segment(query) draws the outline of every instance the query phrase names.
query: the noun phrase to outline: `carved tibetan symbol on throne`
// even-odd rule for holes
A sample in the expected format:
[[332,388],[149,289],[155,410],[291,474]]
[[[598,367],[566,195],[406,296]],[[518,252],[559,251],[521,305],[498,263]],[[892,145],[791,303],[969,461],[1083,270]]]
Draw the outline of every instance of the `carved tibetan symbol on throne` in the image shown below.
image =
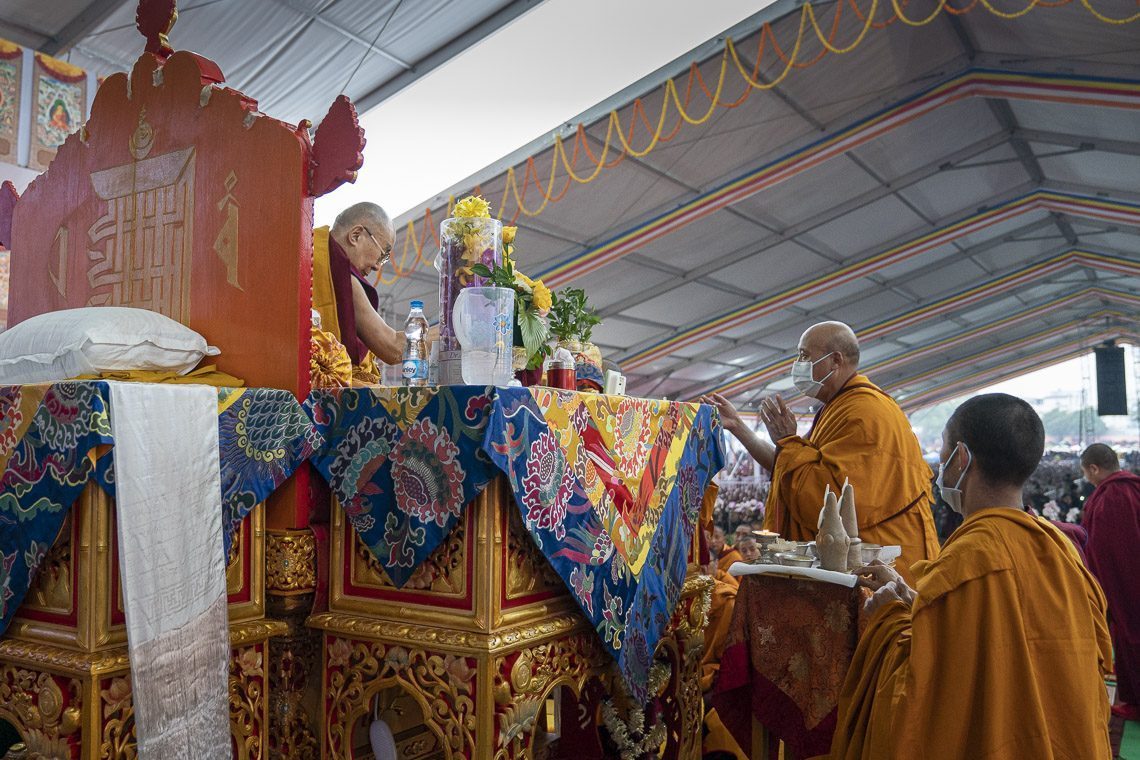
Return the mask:
[[130,75],[114,74],[99,87],[88,123],[61,146],[48,172],[35,180],[14,206],[12,232],[13,263],[10,320],[13,324],[45,311],[87,306],[131,306],[159,312],[193,328],[221,349],[217,368],[244,379],[248,385],[282,388],[303,395],[308,389],[309,310],[299,303],[299,295],[310,291],[312,201],[309,192],[313,148],[305,131],[260,114],[254,100],[223,86],[217,66],[194,53],[158,51],[140,56]]
[[190,320],[190,286],[193,254],[194,188],[195,149],[191,147],[154,156],[149,155],[153,146],[153,132],[143,110],[129,146],[134,162],[91,173],[91,183],[98,198],[105,203],[104,212],[86,232],[90,241],[88,279],[93,290],[87,305],[130,305],[158,312],[184,323]]
[[172,52],[163,40],[174,19],[169,2],[148,26],[148,48],[129,74],[110,75],[99,88],[87,124],[61,145],[51,165],[17,201],[10,185],[0,189],[0,241],[13,250],[9,324],[46,311],[98,305],[134,306],[160,312],[192,327],[221,349],[217,369],[243,378],[248,385],[283,388],[303,396],[308,392],[310,309],[300,299],[311,291],[312,198],[353,179],[361,164],[364,139],[352,105],[343,96],[336,99],[311,142],[306,121],[296,127],[260,114],[253,99],[224,86],[217,65],[193,52]]

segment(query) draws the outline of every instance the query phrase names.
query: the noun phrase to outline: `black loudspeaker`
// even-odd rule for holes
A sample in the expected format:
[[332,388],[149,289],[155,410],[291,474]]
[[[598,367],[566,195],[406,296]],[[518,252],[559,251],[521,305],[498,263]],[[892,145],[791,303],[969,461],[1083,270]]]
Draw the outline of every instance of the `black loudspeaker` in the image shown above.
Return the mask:
[[1106,345],[1095,347],[1098,409],[1098,415],[1128,415],[1125,378],[1125,351],[1123,347]]

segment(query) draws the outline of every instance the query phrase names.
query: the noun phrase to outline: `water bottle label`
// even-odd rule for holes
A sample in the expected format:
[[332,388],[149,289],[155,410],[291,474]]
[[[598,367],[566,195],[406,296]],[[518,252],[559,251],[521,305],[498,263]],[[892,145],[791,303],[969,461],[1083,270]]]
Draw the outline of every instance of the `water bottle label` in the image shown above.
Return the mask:
[[417,380],[426,379],[428,370],[427,363],[424,359],[405,359],[402,365],[402,375],[405,380]]

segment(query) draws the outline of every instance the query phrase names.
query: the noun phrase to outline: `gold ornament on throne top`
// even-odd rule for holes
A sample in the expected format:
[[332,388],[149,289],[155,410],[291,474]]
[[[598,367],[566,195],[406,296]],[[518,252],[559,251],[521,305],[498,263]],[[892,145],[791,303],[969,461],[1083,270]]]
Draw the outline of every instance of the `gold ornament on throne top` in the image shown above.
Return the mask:
[[146,51],[165,58],[172,54],[168,37],[178,18],[175,0],[141,0],[136,11],[136,28],[147,39]]
[[137,161],[146,158],[153,146],[154,138],[154,129],[146,120],[146,110],[144,106],[140,111],[138,123],[129,140],[129,151]]

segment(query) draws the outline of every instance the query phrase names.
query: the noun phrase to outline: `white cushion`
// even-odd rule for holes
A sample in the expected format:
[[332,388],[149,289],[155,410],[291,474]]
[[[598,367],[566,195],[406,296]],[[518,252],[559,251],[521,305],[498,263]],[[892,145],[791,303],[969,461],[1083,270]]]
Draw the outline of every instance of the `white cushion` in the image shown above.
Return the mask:
[[170,371],[184,374],[194,369],[203,357],[220,353],[198,333],[168,317],[145,309],[122,307],[88,307],[49,312],[30,318],[0,333],[0,384],[7,385],[50,382],[107,371],[142,370]]

